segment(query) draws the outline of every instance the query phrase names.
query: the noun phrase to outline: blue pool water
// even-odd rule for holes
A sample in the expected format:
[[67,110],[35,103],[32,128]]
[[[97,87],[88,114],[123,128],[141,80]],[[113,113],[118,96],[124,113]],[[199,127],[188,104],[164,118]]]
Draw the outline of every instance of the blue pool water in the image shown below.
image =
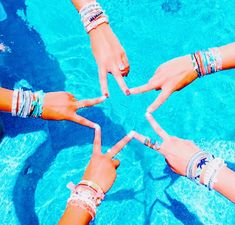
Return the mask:
[[[70,181],[78,182],[90,157],[94,131],[71,123],[12,118],[6,114],[1,114],[5,135],[0,142],[0,166],[1,172],[0,193],[0,225],[53,225],[57,223],[65,207],[69,192],[65,185]],[[74,94],[79,99],[92,98],[100,95],[96,65],[90,50],[89,40],[82,27],[79,16],[69,0],[0,0],[4,4],[5,14],[1,14],[0,29],[0,39],[11,48],[11,53],[6,53],[0,58],[1,85],[11,89],[16,85],[32,86],[37,90],[54,91],[65,90]],[[103,1],[99,1],[109,14],[112,27],[126,50],[131,66],[131,72],[126,80],[128,85],[132,87],[143,84],[150,78],[157,66],[169,59],[201,49],[233,42],[235,34],[235,1],[221,0],[188,1],[184,0],[151,0],[135,1],[131,0],[115,1]],[[161,156],[147,149],[133,140],[118,156],[121,161],[117,181],[100,207],[94,225],[147,225],[151,224],[188,225],[235,225],[235,206],[222,196],[214,192],[210,192],[171,172]],[[225,159],[230,167],[235,170],[235,71],[231,70],[198,80],[182,91],[174,94],[154,115],[159,122],[170,134],[195,141],[201,148]],[[111,96],[105,103],[91,109],[82,110],[78,113],[100,124],[102,128],[102,139],[104,152],[131,130],[134,129],[148,136],[156,137],[144,117],[145,110],[157,95],[157,91],[142,95],[125,97],[110,75],[109,84]]]

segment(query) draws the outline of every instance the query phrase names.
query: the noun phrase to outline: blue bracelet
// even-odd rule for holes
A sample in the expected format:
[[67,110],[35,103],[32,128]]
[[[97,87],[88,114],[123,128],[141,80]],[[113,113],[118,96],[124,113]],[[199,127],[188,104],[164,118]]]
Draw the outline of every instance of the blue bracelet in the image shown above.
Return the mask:
[[39,91],[35,93],[36,97],[36,100],[32,102],[32,106],[34,106],[34,108],[31,114],[32,117],[37,118],[41,117],[43,110],[43,106],[45,95],[45,94],[42,90],[40,91]]

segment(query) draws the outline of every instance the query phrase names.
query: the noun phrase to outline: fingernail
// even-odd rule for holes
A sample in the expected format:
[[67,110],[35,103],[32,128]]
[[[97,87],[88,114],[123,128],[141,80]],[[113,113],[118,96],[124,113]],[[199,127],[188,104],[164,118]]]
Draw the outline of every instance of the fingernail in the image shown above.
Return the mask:
[[131,93],[130,92],[130,91],[131,90],[126,90],[125,92],[128,97]]
[[130,138],[134,137],[135,131],[132,130],[127,136]]
[[145,114],[146,118],[149,118],[151,116],[150,112],[147,111]]
[[152,113],[153,111],[152,107],[148,107],[150,108],[147,108],[147,113]]
[[98,130],[102,129],[101,128],[98,124],[95,124],[94,128]]
[[109,98],[109,94],[107,93],[105,93],[106,98]]

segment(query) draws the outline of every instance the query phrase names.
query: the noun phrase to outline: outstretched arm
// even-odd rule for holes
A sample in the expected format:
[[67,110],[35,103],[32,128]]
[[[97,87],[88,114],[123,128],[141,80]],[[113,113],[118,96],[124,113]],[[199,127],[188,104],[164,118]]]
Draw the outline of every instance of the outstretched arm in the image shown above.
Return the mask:
[[204,152],[196,146],[193,142],[168,135],[159,125],[152,116],[151,114],[147,114],[147,118],[156,133],[162,138],[163,142],[161,146],[157,150],[165,157],[168,164],[174,172],[180,174],[178,175],[186,176],[192,180],[207,186],[210,190],[213,189],[222,194],[231,201],[235,203],[235,172],[228,168],[221,158],[214,158],[211,154]]
[[161,90],[160,94],[152,104],[148,107],[147,111],[151,113],[161,106],[168,98],[173,92],[178,91],[185,87],[191,83],[196,79],[205,75],[224,70],[235,68],[235,43],[234,43],[217,48],[210,49],[206,51],[199,51],[193,54],[188,55],[181,57],[176,58],[165,63],[159,66],[152,78],[148,82],[148,83],[142,86],[130,89],[130,92],[133,94],[141,93],[153,90]]
[[16,90],[14,91],[3,88],[0,88],[0,111],[6,112],[10,113],[11,111],[13,116],[25,117],[39,117],[46,120],[68,120],[89,127],[94,128],[96,124],[77,114],[77,110],[85,107],[89,107],[101,103],[107,98],[103,96],[98,98],[91,99],[78,101],[72,94],[65,92],[52,92],[48,93],[38,92],[33,93],[30,91]]
[[231,43],[231,44],[226,45],[219,48],[222,56],[222,69],[225,70],[235,68],[235,43]]
[[108,19],[105,13],[102,9],[99,4],[96,6],[97,1],[93,0],[72,0],[74,5],[81,15],[82,20],[85,28],[90,37],[91,45],[94,57],[95,57],[99,70],[99,77],[101,88],[102,93],[107,97],[109,96],[109,92],[108,88],[107,77],[108,73],[112,74],[120,87],[125,94],[128,95],[130,94],[129,90],[122,76],[127,76],[130,68],[126,54],[118,39],[112,30],[109,24]]
[[[67,204],[67,207],[63,215],[60,220],[59,225],[87,225],[92,219],[95,215],[97,206],[99,206],[100,202],[103,198],[97,200],[95,196],[92,201],[89,196],[93,196],[92,191],[89,194],[89,187],[88,187],[89,181],[95,190],[96,188],[95,192],[101,191],[105,195],[112,186],[116,178],[116,170],[120,163],[118,159],[113,159],[121,150],[131,139],[133,135],[127,135],[111,148],[106,154],[102,154],[101,149],[101,137],[100,128],[96,125],[95,133],[93,153],[90,161],[86,169],[81,182],[75,186],[70,198]],[[84,210],[84,205],[80,200],[82,199],[89,206]],[[93,205],[93,209],[88,207]],[[88,182],[83,182],[87,180]],[[96,200],[93,202],[94,198]],[[86,193],[83,192],[86,191]]]

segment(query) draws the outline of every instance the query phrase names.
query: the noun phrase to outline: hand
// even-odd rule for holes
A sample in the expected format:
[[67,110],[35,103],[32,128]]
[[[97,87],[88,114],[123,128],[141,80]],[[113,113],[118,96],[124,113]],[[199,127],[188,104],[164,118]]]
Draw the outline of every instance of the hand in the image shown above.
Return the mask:
[[142,86],[130,89],[131,94],[143,93],[154,89],[158,90],[162,90],[157,99],[148,107],[147,111],[151,113],[157,109],[161,104],[163,104],[172,93],[179,90],[183,88],[192,82],[197,78],[197,73],[194,69],[190,55],[176,58],[161,65],[156,71],[152,78],[148,82],[148,83]]
[[102,154],[101,149],[101,132],[99,128],[96,128],[95,131],[94,147],[92,156],[84,174],[83,179],[91,181],[99,185],[105,194],[110,188],[111,188],[116,178],[116,170],[120,164],[120,161],[112,158],[121,151],[121,149],[133,138],[129,135],[127,135],[114,146],[105,154]]
[[93,30],[89,33],[90,37],[92,50],[97,63],[99,68],[99,76],[102,93],[107,97],[109,96],[107,81],[107,73],[111,73],[114,77],[122,90],[126,95],[130,94],[129,90],[122,76],[127,76],[130,68],[127,57],[120,43],[108,24],[102,24]]
[[162,145],[155,149],[156,150],[157,150],[165,157],[166,161],[173,171],[178,174],[181,175],[185,176],[186,174],[186,169],[189,162],[193,155],[200,150],[193,142],[175,137],[169,136],[159,125],[152,116],[151,114],[147,113],[146,116],[151,125],[156,133],[161,137],[163,141]]
[[80,101],[76,100],[72,94],[65,92],[49,92],[51,93],[46,93],[44,100],[42,118],[46,120],[67,120],[72,121],[79,124],[93,128],[94,128],[96,124],[90,121],[83,117],[76,114],[76,111],[81,108],[85,107],[89,107],[102,102],[106,99],[105,98],[104,96],[102,97],[88,100],[84,100]]

